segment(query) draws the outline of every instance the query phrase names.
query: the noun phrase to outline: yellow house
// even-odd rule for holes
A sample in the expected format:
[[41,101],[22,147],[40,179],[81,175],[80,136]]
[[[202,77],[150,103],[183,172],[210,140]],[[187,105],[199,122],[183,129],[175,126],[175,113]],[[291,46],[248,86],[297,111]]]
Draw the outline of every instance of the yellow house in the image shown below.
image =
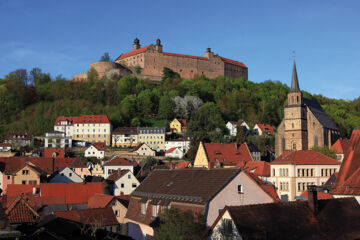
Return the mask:
[[95,164],[92,171],[92,176],[95,176],[104,177],[104,171],[102,165],[98,164]]
[[46,177],[46,173],[37,167],[33,165],[30,165],[32,164],[27,162],[15,173],[14,180],[13,184],[24,184],[22,185],[28,184],[35,185],[40,184],[42,177]]
[[184,119],[177,119],[175,118],[170,124],[170,129],[174,131],[176,133],[182,133],[182,132],[186,131],[186,120]]

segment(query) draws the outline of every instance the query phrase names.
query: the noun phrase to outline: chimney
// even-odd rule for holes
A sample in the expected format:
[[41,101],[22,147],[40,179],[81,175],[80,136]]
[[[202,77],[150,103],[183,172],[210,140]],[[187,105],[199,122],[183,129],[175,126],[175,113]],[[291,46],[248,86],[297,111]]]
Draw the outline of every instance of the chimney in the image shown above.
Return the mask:
[[309,185],[308,188],[308,204],[310,208],[313,212],[315,214],[319,213],[318,212],[318,202],[317,193],[317,189],[316,185]]
[[121,168],[119,168],[117,170],[119,174],[121,172]]

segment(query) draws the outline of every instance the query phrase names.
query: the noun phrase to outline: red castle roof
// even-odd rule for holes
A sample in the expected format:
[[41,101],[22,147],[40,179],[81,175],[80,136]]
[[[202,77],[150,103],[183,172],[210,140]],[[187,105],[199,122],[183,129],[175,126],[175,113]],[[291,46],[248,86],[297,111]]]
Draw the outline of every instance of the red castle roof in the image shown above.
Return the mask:
[[83,115],[79,117],[58,117],[56,121],[55,120],[55,125],[60,125],[60,122],[63,121],[68,121],[72,123],[70,124],[81,123],[111,123],[106,115]]
[[114,61],[118,61],[126,58],[132,56],[137,55],[137,54],[145,52],[151,45],[147,45],[149,46],[146,46],[142,48],[137,49],[124,54],[122,54]]

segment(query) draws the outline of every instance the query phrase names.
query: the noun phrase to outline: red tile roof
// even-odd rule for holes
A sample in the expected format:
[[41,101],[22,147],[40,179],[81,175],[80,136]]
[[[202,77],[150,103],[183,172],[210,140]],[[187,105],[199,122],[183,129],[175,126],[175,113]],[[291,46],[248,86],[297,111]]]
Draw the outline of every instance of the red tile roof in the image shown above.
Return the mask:
[[22,194],[32,194],[33,190],[34,187],[38,188],[41,186],[39,185],[34,186],[32,185],[14,184],[9,184],[7,187],[7,191],[6,193],[7,197],[16,197]]
[[187,55],[181,54],[171,53],[163,52],[163,55],[169,56],[173,56],[186,58],[190,58],[202,60],[208,60],[208,58],[204,57],[197,56]]
[[243,166],[247,162],[253,161],[251,154],[246,144],[240,144],[239,146],[235,143],[226,144],[224,143],[203,143],[204,147],[209,163],[209,168],[213,168],[217,162],[223,165],[235,166],[239,164]]
[[34,208],[30,206],[24,196],[20,195],[21,196],[18,196],[8,204],[8,206],[5,212],[7,214],[9,221],[12,224],[27,223],[34,223],[38,221],[40,217],[39,215]]
[[69,121],[73,124],[78,123],[111,123],[106,115],[83,115],[79,117],[64,117],[62,116],[57,118],[56,122],[55,120],[55,125],[60,125],[59,122],[62,121]]
[[233,60],[222,57],[220,57],[221,59],[222,60],[226,63],[239,66],[246,68],[247,68],[246,65],[241,62],[240,62]]
[[10,143],[0,143],[0,147],[10,147],[13,145]]
[[54,212],[54,214],[58,217],[66,219],[84,224],[94,225],[102,227],[105,226],[109,226],[118,225],[119,223],[116,218],[112,209],[113,208],[95,208],[91,209],[84,209],[78,210],[62,211]]
[[275,202],[280,202],[280,198],[279,198],[275,188],[273,185],[265,182],[259,178],[254,174],[249,172],[244,172],[248,175],[266,192],[274,201]]
[[170,153],[174,151],[176,148],[177,147],[172,147],[174,148],[170,148],[166,153]]
[[40,185],[41,197],[57,197],[61,196],[65,197],[66,204],[76,204],[87,203],[91,196],[97,193],[103,193],[103,187],[101,183],[85,183],[87,184],[79,183],[44,183]]
[[283,154],[278,157],[272,162],[270,163],[271,165],[282,164],[303,165],[340,165],[340,163],[336,160],[326,156],[317,151],[309,150],[301,150],[299,151],[284,151]]
[[51,158],[37,157],[8,157],[10,158],[6,158],[6,160],[4,174],[9,175],[15,174],[19,169],[23,167],[26,162],[29,162],[48,174],[51,174],[53,171],[53,159]]
[[124,158],[118,157],[114,157],[114,158],[104,163],[103,166],[132,166],[135,164],[131,162]]
[[94,142],[96,143],[92,143],[92,147],[93,146],[99,151],[105,151],[105,143],[103,142]]
[[248,172],[253,173],[257,176],[268,177],[270,177],[270,164],[269,162],[261,161],[253,161],[246,163],[244,169],[246,169]]
[[[317,198],[320,200],[332,199],[333,198],[331,194],[327,193],[319,192],[317,192]],[[308,198],[308,190],[307,190],[303,192],[300,196],[305,197],[303,198]]]
[[65,156],[65,149],[63,148],[44,148],[44,153],[43,151],[44,155],[43,156],[48,158],[52,158],[53,156],[54,151],[56,154],[56,158],[64,158]]
[[149,45],[144,47],[143,47],[132,51],[124,54],[122,54],[114,61],[118,61],[126,58],[132,56],[137,55],[137,54],[145,52],[151,45]]
[[270,132],[268,133],[273,133],[274,131],[274,129],[270,126],[272,125],[267,124],[257,123],[257,126],[262,130],[260,131]]
[[179,163],[178,164],[176,168],[180,169],[189,167],[190,162],[188,161],[184,161]]
[[350,145],[350,140],[348,139],[339,139],[331,146],[331,150],[332,150],[339,154],[346,154],[344,153],[348,152]]
[[105,194],[95,194],[89,199],[88,203],[88,207],[91,208],[103,208],[107,207],[110,202],[114,199],[114,196]]

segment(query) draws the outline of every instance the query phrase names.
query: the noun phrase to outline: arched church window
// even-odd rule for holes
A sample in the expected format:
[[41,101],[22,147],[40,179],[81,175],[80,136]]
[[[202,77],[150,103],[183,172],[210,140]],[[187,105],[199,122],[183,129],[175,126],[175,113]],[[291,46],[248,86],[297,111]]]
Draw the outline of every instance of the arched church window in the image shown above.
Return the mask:
[[292,146],[293,150],[296,150],[296,143],[293,143]]
[[314,146],[318,146],[318,136],[315,136],[314,139]]
[[285,150],[285,138],[284,137],[280,140],[282,140],[282,150]]
[[299,103],[299,96],[297,96],[297,103]]

